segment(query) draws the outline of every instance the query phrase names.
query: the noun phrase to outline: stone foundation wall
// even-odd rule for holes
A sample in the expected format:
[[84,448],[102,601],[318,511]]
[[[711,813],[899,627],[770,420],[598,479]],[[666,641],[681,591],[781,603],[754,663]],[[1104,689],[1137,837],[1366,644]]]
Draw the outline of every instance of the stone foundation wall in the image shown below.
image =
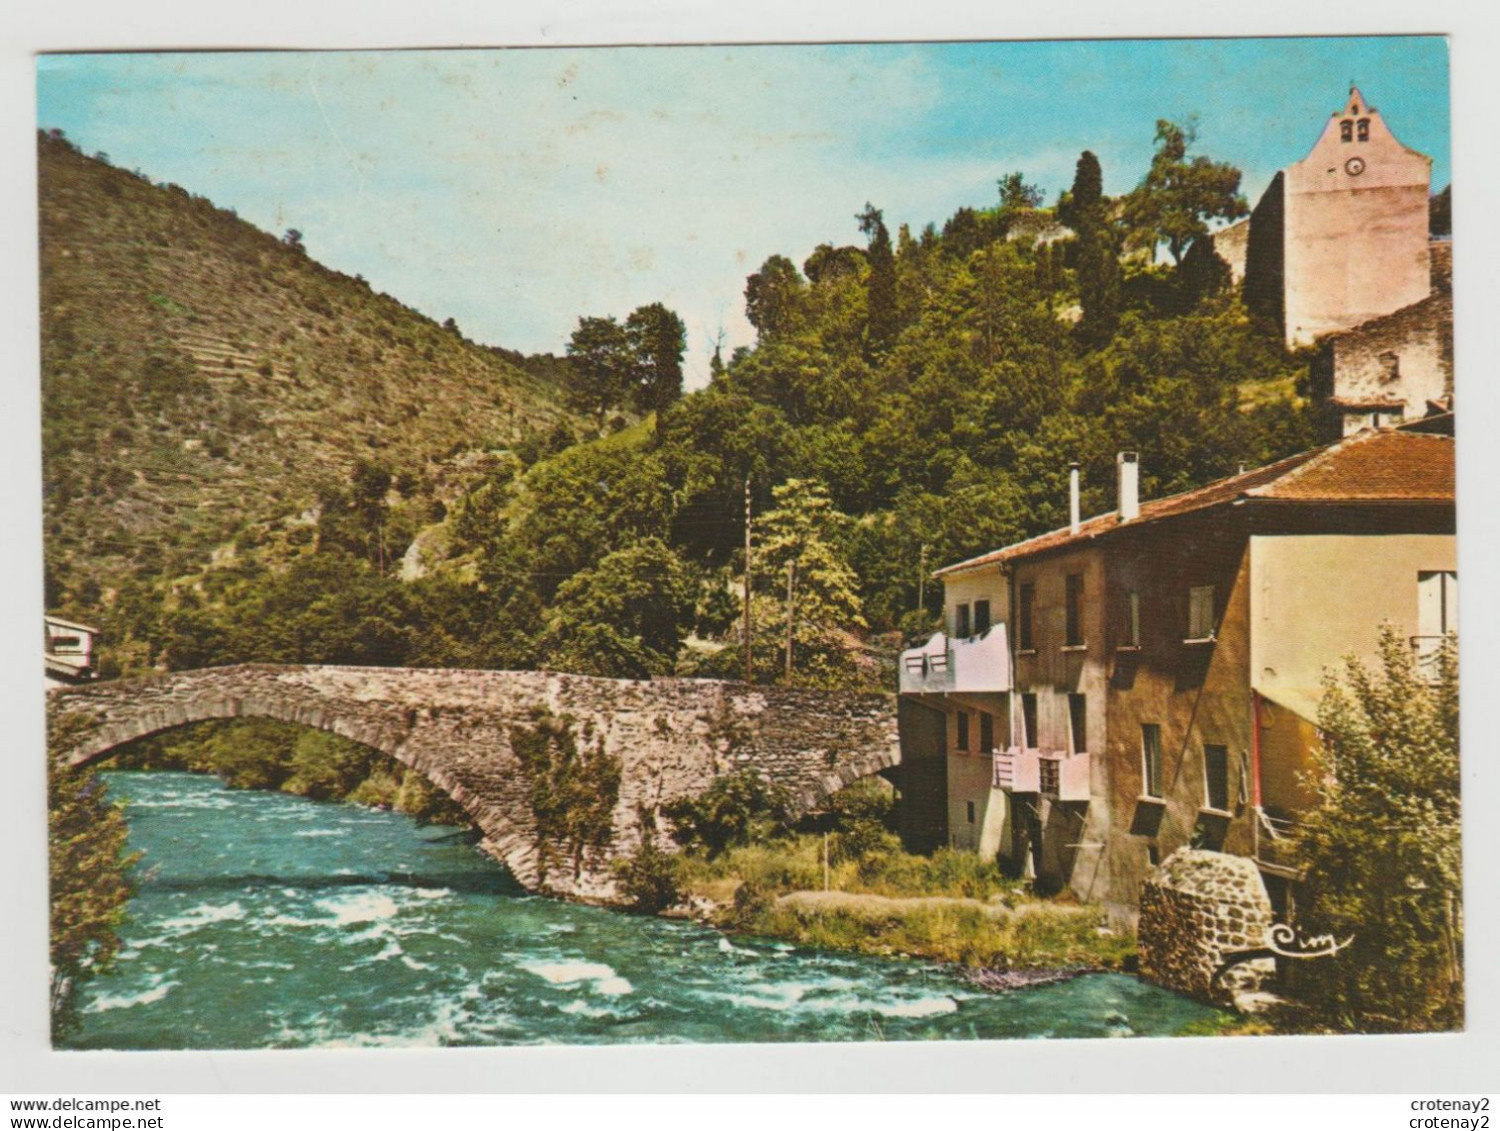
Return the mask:
[[1228,955],[1264,947],[1273,913],[1264,883],[1254,862],[1247,858],[1185,848],[1174,853],[1143,883],[1138,931],[1141,976],[1161,986],[1215,1003],[1229,1004],[1233,987],[1244,988],[1243,981],[1226,978],[1215,982],[1215,975]]

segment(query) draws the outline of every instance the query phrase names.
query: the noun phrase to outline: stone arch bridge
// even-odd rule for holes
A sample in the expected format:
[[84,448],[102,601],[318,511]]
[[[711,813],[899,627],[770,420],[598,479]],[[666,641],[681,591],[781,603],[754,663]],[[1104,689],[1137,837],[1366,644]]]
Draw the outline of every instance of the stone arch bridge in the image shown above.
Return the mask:
[[[861,778],[891,768],[899,762],[895,700],[891,695],[826,692],[685,679],[630,681],[552,673],[249,664],[55,689],[48,694],[48,719],[55,757],[82,766],[131,741],[169,729],[209,719],[261,717],[323,729],[375,748],[416,771],[460,804],[483,833],[483,847],[529,889],[589,900],[609,900],[615,895],[610,862],[637,849],[643,835],[640,813],[653,813],[669,801],[703,791],[717,776],[749,768],[786,788],[800,812],[816,807],[826,796]],[[542,725],[568,730],[579,747],[617,759],[620,772],[607,844],[578,853],[540,835],[528,777],[512,741]]]

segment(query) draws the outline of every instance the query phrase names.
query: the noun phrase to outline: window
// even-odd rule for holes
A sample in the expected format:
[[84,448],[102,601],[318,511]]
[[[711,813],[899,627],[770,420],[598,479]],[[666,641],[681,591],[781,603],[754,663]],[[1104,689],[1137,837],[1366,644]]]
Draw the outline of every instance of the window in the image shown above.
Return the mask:
[[1034,649],[1033,623],[1035,602],[1035,588],[1033,583],[1019,585],[1018,600],[1019,606],[1017,631],[1019,649],[1028,651]]
[[1399,356],[1394,352],[1389,351],[1381,353],[1378,358],[1381,368],[1381,381],[1388,383],[1398,381],[1401,375],[1400,371]]
[[1147,855],[1148,863],[1153,866],[1159,865],[1160,861],[1160,850],[1155,844],[1147,846]]
[[1159,724],[1142,724],[1143,796],[1161,798],[1161,729]]
[[1083,587],[1083,574],[1068,574],[1065,580],[1065,645],[1070,646],[1080,646],[1084,643],[1082,621]]
[[1056,758],[1039,758],[1039,792],[1046,794],[1058,794],[1060,781],[1059,763]]
[[954,636],[960,638],[966,638],[971,635],[970,612],[970,606],[966,603],[956,605]]
[[1457,594],[1456,571],[1420,571],[1418,575],[1419,595],[1419,636],[1424,637],[1440,637],[1457,631],[1457,613],[1456,604]]
[[1351,142],[1353,139],[1353,120],[1346,119],[1340,122],[1340,133],[1342,142]]
[[975,803],[971,800],[966,802],[967,823],[971,824],[975,824],[976,810]]
[[1214,633],[1214,586],[1193,586],[1189,593],[1189,614],[1188,639],[1195,641],[1212,640]]
[[1370,135],[1370,120],[1367,118],[1360,118],[1357,124],[1357,139],[1361,142],[1368,142]]
[[970,742],[970,721],[968,712],[961,710],[957,713],[957,725],[956,748],[963,751],[968,751]]
[[973,630],[975,635],[983,635],[988,632],[991,626],[991,604],[989,600],[975,600],[973,608],[974,616]]
[[1205,777],[1205,803],[1207,808],[1226,812],[1229,808],[1228,763],[1228,751],[1226,746],[1205,744],[1203,748]]
[[1074,754],[1084,753],[1088,750],[1087,739],[1087,700],[1084,694],[1068,694],[1071,749]]
[[1123,645],[1127,647],[1139,647],[1141,642],[1140,633],[1140,595],[1138,591],[1131,591],[1126,594],[1126,599],[1124,607]]
[[1021,746],[1028,749],[1036,749],[1038,744],[1037,697],[1035,693],[1023,693],[1021,697],[1023,733],[1021,737]]
[[987,712],[979,712],[979,732],[980,752],[987,755],[994,750],[994,716]]

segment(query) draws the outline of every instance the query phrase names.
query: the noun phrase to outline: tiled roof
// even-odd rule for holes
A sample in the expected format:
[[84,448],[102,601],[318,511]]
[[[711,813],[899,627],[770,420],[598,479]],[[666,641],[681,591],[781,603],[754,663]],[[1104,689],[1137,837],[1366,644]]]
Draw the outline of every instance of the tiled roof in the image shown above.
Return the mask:
[[1246,499],[1311,504],[1414,502],[1454,502],[1454,461],[1451,437],[1400,431],[1363,431],[1330,446],[1306,452],[1215,482],[1201,488],[1140,504],[1138,519],[1122,524],[1116,511],[1085,520],[1075,534],[1067,527],[936,570],[934,576],[958,573],[1091,540],[1114,531]]
[[1361,432],[1322,451],[1312,459],[1271,482],[1246,492],[1248,497],[1309,502],[1453,502],[1455,497],[1454,445],[1451,437],[1411,432]]

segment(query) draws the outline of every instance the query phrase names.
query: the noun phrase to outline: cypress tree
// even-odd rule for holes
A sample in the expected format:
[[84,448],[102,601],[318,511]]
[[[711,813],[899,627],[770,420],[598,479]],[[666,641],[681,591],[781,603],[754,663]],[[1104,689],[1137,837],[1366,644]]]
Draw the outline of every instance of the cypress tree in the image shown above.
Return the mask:
[[867,297],[867,317],[866,352],[870,359],[883,355],[895,339],[899,326],[895,261],[890,238],[880,210],[867,202],[865,209],[857,217],[861,231],[868,239],[867,259],[869,270],[866,283]]
[[1077,162],[1069,215],[1077,235],[1077,270],[1082,316],[1078,329],[1080,338],[1091,347],[1101,346],[1113,336],[1119,319],[1121,277],[1115,241],[1106,213],[1102,187],[1102,172],[1097,158],[1091,151],[1084,151]]

